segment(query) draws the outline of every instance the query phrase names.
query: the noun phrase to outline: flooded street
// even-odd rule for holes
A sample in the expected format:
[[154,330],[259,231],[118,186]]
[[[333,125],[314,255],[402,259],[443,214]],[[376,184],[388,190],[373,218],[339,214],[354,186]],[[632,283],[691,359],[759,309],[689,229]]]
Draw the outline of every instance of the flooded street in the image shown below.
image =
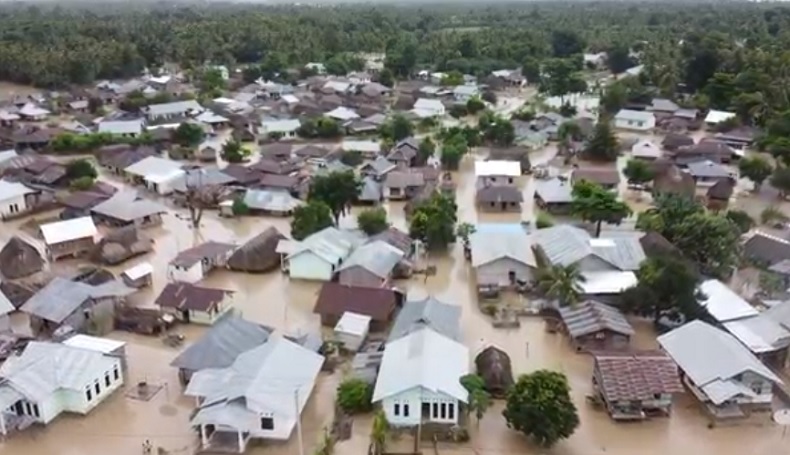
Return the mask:
[[[473,357],[483,347],[493,344],[510,353],[515,375],[547,367],[567,374],[582,423],[574,435],[551,450],[535,448],[506,426],[501,414],[503,403],[497,402],[478,425],[471,423],[472,442],[461,446],[439,446],[440,455],[495,455],[536,454],[575,455],[666,455],[672,453],[702,455],[775,455],[790,453],[790,439],[783,439],[782,428],[770,424],[756,425],[760,420],[709,430],[697,402],[687,395],[675,403],[672,417],[631,424],[614,423],[604,411],[593,409],[584,399],[591,391],[591,358],[574,352],[563,335],[547,333],[541,319],[523,319],[520,329],[495,329],[477,306],[470,269],[465,261],[459,244],[451,252],[430,258],[438,275],[396,282],[416,298],[431,294],[446,302],[463,307],[461,331]],[[108,337],[126,341],[129,368],[126,390],[141,381],[164,386],[150,402],[132,400],[119,391],[86,417],[63,415],[47,427],[36,427],[0,443],[0,454],[51,455],[140,455],[142,442],[147,439],[170,454],[192,454],[197,445],[197,436],[188,423],[194,402],[182,396],[175,369],[168,365],[179,350],[165,346],[158,338],[113,331]],[[200,283],[236,291],[234,306],[247,318],[290,333],[319,329],[319,318],[312,313],[320,283],[292,282],[280,272],[256,275],[217,270]],[[288,234],[290,219],[271,218],[220,219],[214,211],[205,213],[199,229],[191,229],[185,209],[175,209],[165,217],[163,226],[146,231],[156,239],[155,252],[132,260],[110,270],[117,273],[145,260],[154,264],[154,285],[130,298],[138,306],[148,306],[167,282],[166,265],[179,251],[209,240],[242,243],[272,225]],[[523,177],[525,202],[522,213],[496,214],[477,213],[474,206],[473,158],[468,156],[455,176],[460,221],[475,223],[511,223],[532,218],[532,178]],[[334,390],[342,375],[342,367],[333,375],[323,374],[303,415],[305,453],[312,453],[326,426],[332,422]],[[352,439],[337,444],[335,453],[342,455],[365,455],[369,443],[370,417],[356,418]],[[247,454],[298,455],[295,433],[287,444],[252,445]],[[632,343],[635,348],[657,349],[652,326],[642,321],[632,321],[638,333]],[[402,202],[385,205],[393,225],[406,229]],[[188,342],[199,338],[205,329],[195,325],[181,325],[175,330],[186,335]],[[556,149],[549,148],[532,156],[535,165],[553,158]],[[5,243],[20,223],[7,223],[0,230],[0,242]],[[359,207],[341,220],[341,226],[352,227]],[[78,264],[66,260],[67,267]],[[422,450],[433,453],[427,445]],[[15,317],[17,325],[24,322]]]

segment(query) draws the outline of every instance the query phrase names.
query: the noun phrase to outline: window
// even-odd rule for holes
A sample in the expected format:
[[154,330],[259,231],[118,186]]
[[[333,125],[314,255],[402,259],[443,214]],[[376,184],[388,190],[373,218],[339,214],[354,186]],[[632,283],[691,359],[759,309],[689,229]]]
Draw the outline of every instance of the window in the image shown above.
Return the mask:
[[434,418],[438,418],[439,414],[438,409],[438,405],[437,403],[433,403],[432,406],[432,417]]
[[37,404],[34,404],[33,407],[33,415],[38,418],[40,415],[39,408]]
[[407,403],[403,405],[403,416],[405,417],[409,417],[409,404]]
[[394,406],[393,414],[396,416],[399,416],[400,414],[400,405],[397,403],[395,403]]
[[104,380],[105,378],[105,386],[108,387],[110,386],[111,382],[109,372],[106,372],[105,375]]
[[441,411],[441,418],[444,419],[446,418],[446,403],[441,403],[440,407]]
[[32,410],[31,405],[29,402],[25,402],[25,414],[28,415],[32,415]]
[[97,396],[99,395],[101,391],[99,382],[97,380],[94,385],[96,394]]
[[454,407],[454,403],[448,403],[448,419],[454,420],[455,418]]
[[657,400],[661,399],[661,393],[654,393],[653,396],[653,398]]
[[86,398],[89,403],[92,399],[92,394],[90,385],[86,387]]
[[115,366],[114,369],[113,373],[114,375],[114,379],[117,380],[119,379],[119,370],[117,366]]
[[595,339],[601,340],[600,339],[605,339],[605,333],[603,332],[598,332],[594,335]]
[[261,429],[266,430],[273,430],[274,428],[274,421],[272,417],[262,417],[261,420]]

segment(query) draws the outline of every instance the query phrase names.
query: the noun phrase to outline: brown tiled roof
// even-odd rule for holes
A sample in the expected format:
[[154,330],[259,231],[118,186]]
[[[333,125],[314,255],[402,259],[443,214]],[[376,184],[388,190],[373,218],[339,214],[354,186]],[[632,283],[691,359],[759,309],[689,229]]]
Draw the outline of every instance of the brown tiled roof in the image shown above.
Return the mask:
[[413,241],[408,234],[394,227],[389,227],[388,229],[371,237],[370,241],[381,240],[398,249],[405,252],[407,255],[410,254]]
[[181,252],[170,262],[171,265],[188,268],[205,258],[213,258],[226,253],[236,248],[236,246],[232,244],[218,242],[212,241],[207,242]]
[[375,321],[385,321],[389,320],[396,307],[398,300],[397,292],[390,289],[370,287],[346,286],[332,281],[324,284],[321,289],[314,309],[314,313],[326,315],[340,316],[347,311],[369,316]]
[[683,389],[678,376],[678,369],[674,362],[667,356],[660,352],[645,351],[628,353],[611,353],[603,352],[593,353],[595,359],[596,367],[600,373],[601,389],[608,401],[654,400],[654,394],[681,393]]
[[572,182],[575,183],[583,180],[604,185],[617,185],[620,181],[620,174],[616,167],[612,166],[607,166],[605,167],[582,167],[575,169],[572,174]]
[[175,283],[168,283],[164,288],[155,301],[154,304],[164,308],[174,308],[182,310],[207,311],[221,302],[228,296],[234,293],[228,290],[203,287],[196,286],[188,283],[180,282]]
[[295,151],[295,155],[305,158],[322,158],[329,154],[329,150],[326,148],[314,145],[308,145]]

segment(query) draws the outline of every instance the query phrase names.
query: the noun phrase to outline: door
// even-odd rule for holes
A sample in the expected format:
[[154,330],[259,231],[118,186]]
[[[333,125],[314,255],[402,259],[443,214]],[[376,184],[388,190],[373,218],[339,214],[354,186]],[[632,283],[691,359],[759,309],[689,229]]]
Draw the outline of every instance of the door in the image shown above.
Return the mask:
[[190,321],[190,315],[188,310],[182,310],[182,319],[185,323],[189,323]]
[[21,416],[24,415],[23,409],[23,405],[21,400],[19,401],[17,401],[14,406],[14,410],[17,416]]

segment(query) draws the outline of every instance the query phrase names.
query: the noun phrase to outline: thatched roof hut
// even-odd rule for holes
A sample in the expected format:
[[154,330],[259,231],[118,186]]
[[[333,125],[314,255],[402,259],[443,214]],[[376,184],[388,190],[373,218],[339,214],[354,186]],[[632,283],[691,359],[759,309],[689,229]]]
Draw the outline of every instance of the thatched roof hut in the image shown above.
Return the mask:
[[0,251],[0,273],[8,279],[15,279],[25,277],[41,271],[45,264],[44,260],[39,252],[35,247],[15,235],[9,241]]
[[475,359],[475,363],[478,375],[482,377],[485,383],[486,390],[494,397],[501,397],[505,395],[507,391],[514,383],[511,361],[506,352],[493,346],[489,346],[479,353]]
[[94,259],[98,262],[110,265],[114,265],[119,264],[133,257],[147,253],[153,250],[153,240],[143,234],[133,226],[128,226],[117,230],[107,235],[98,243],[94,252]]
[[38,291],[38,287],[32,285],[28,286],[22,284],[5,281],[5,282],[0,283],[0,290],[12,304],[15,308],[19,308]]
[[262,273],[270,271],[279,266],[279,255],[276,251],[277,244],[286,237],[273,227],[270,227],[263,232],[250,240],[234,252],[228,262],[228,266],[231,270],[255,273]]

